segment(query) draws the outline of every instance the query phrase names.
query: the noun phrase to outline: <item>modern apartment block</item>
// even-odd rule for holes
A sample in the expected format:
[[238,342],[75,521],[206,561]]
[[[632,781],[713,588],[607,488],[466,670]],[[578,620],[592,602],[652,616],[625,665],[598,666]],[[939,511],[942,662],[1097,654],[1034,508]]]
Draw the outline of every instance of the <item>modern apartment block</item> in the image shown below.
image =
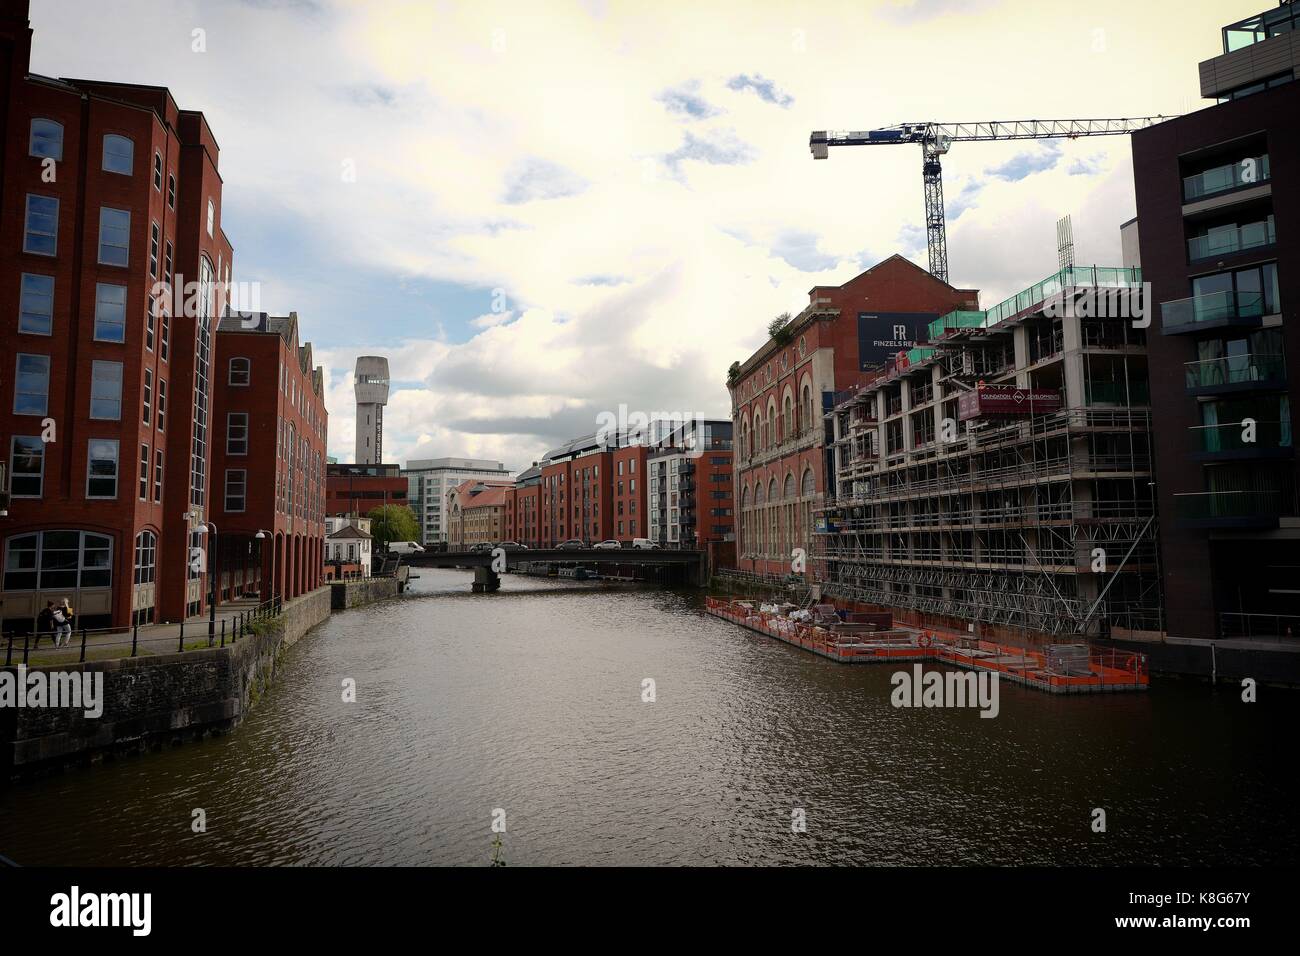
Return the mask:
[[1142,270],[1160,307],[1148,344],[1155,434],[1156,488],[1161,517],[1162,565],[1169,637],[1201,639],[1300,634],[1300,512],[1291,413],[1300,397],[1300,336],[1294,316],[1300,297],[1300,83],[1295,82],[1300,56],[1300,10],[1285,4],[1222,29],[1223,54],[1200,64],[1201,94],[1218,104],[1133,134],[1133,156]]
[[876,376],[889,357],[924,340],[929,323],[953,310],[978,308],[978,292],[953,288],[897,254],[838,287],[814,287],[810,292],[810,304],[747,360],[733,365],[728,380],[736,445],[733,502],[738,502],[737,563],[740,569],[762,575],[787,576],[792,570],[791,553],[797,547],[812,553],[812,514],[828,490],[827,429],[824,416],[833,403],[833,396]]
[[30,73],[31,32],[25,3],[6,3],[0,18],[0,105],[5,141],[0,163],[0,304],[9,373],[1,372],[0,433],[12,499],[1,532],[4,547],[3,612],[6,628],[25,628],[46,600],[69,598],[86,626],[125,625],[134,618],[171,620],[203,608],[208,592],[206,571],[189,570],[191,547],[204,547],[194,529],[212,519],[212,495],[222,493],[211,472],[214,326],[229,304],[232,248],[221,227],[222,186],[217,142],[202,113],[180,108],[165,87],[45,77]]
[[408,461],[400,473],[408,482],[406,502],[414,512],[422,530],[422,544],[448,543],[447,498],[451,491],[462,482],[473,479],[499,481],[509,479],[509,473],[503,462],[491,460],[446,457],[442,458]]
[[[837,595],[887,607],[903,620],[996,636],[1121,633],[1159,629],[1159,584],[1156,563],[1146,331],[1132,315],[1141,301],[1120,294],[1141,286],[1136,269],[1069,267],[988,310],[955,310],[933,321],[926,331],[929,342],[895,356],[880,375],[842,397],[831,412],[833,477],[827,507],[817,515],[816,554],[824,566],[823,587]],[[779,536],[791,520],[783,499],[751,513],[752,535]]]
[[734,477],[732,469],[732,422],[728,420],[690,421],[668,435],[650,450],[648,458],[648,537],[662,547],[705,548],[710,542],[727,540],[734,532]]

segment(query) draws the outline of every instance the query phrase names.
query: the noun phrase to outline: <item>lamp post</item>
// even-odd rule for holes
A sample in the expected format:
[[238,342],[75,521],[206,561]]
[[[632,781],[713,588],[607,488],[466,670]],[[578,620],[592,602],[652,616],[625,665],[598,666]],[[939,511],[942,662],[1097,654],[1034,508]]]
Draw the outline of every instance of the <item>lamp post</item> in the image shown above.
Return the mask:
[[209,639],[215,638],[215,624],[217,581],[219,574],[219,557],[216,550],[218,533],[216,525],[210,522],[199,522],[196,530],[200,534],[207,534],[210,529],[211,535],[208,544],[208,551],[210,558],[208,572],[210,585],[209,602]]
[[270,539],[272,541],[271,548],[271,574],[269,590],[272,607],[274,607],[275,591],[275,557],[276,559],[274,537],[272,533],[259,529],[255,535],[255,539],[262,540]]

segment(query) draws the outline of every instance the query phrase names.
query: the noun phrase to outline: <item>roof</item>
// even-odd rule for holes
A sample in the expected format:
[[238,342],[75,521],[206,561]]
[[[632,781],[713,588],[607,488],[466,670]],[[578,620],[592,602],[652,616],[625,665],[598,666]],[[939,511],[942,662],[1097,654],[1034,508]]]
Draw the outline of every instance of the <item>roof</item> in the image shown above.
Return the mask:
[[239,333],[278,334],[290,351],[296,350],[297,363],[301,372],[310,377],[314,394],[323,398],[323,367],[314,367],[311,343],[298,344],[298,317],[296,312],[291,312],[286,316],[274,316],[264,312],[229,310],[217,321],[217,333]]
[[462,512],[483,507],[498,507],[504,505],[513,490],[513,485],[507,485],[496,487],[489,487],[466,499],[462,499],[461,504]]
[[345,539],[363,539],[370,540],[372,536],[348,523],[326,537],[330,539],[342,538]]

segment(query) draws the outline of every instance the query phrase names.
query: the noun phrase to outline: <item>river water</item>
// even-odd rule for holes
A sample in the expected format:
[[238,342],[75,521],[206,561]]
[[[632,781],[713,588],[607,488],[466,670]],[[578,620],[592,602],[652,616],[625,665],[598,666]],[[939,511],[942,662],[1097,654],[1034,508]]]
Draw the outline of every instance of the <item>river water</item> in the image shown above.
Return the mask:
[[[335,615],[288,651],[282,676],[239,729],[225,736],[0,788],[0,853],[20,864],[406,864],[486,864],[493,852],[493,812],[505,811],[501,854],[507,864],[1132,864],[1295,863],[1300,826],[1289,781],[1296,694],[1262,687],[1255,705],[1199,682],[1157,679],[1150,693],[1059,697],[1003,682],[995,720],[970,709],[895,709],[889,702],[891,665],[839,665],[703,614],[700,593],[506,576],[500,593],[472,596],[465,572],[424,570],[406,597]],[[192,833],[193,810],[206,813],[206,833]],[[1094,807],[1106,811],[1106,832],[1093,832]],[[355,681],[356,703],[342,701],[347,679]],[[807,832],[793,832],[794,810],[802,810]],[[646,678],[654,680],[655,701],[642,700]]]

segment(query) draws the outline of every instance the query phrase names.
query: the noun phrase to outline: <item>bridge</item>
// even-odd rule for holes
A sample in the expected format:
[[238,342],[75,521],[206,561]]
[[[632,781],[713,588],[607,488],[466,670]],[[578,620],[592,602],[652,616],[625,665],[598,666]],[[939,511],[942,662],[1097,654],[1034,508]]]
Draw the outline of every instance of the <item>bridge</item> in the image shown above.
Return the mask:
[[450,568],[473,568],[475,572],[474,592],[496,591],[500,586],[499,570],[531,564],[637,567],[664,567],[678,569],[684,583],[706,586],[709,578],[708,553],[698,550],[637,549],[587,549],[569,550],[551,549],[439,552],[423,552],[402,556],[402,562],[409,567]]

